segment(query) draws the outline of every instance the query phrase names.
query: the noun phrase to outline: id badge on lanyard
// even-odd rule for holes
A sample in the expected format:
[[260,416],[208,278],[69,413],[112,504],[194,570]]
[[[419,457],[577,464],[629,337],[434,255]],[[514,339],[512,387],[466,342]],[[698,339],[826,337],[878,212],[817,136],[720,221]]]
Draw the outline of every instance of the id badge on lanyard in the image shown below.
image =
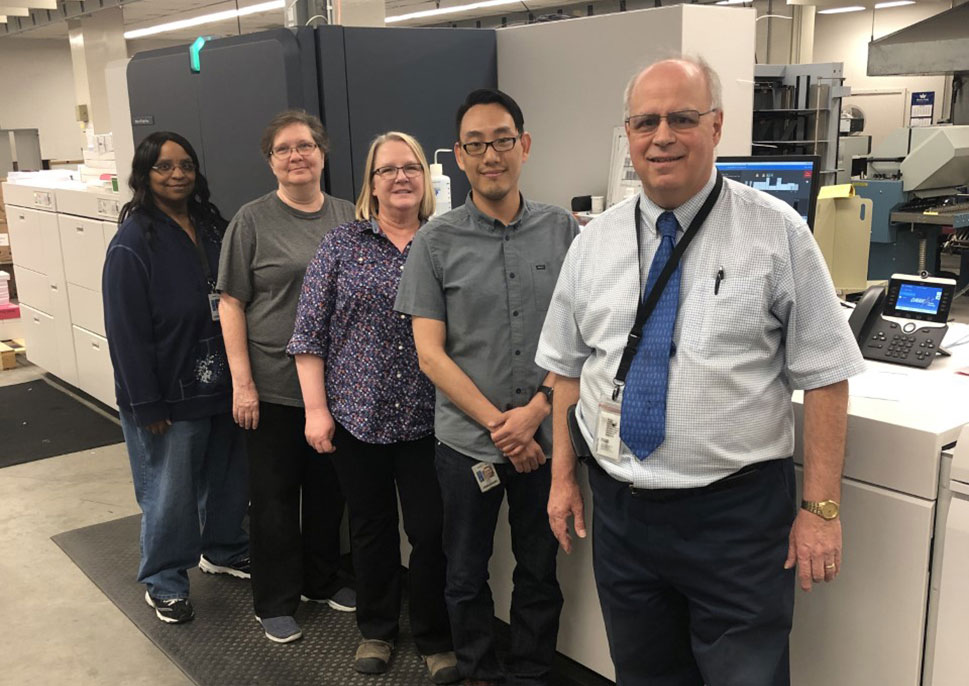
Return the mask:
[[598,413],[593,451],[596,457],[618,464],[620,460],[621,444],[620,432],[621,410],[621,401],[612,400],[612,396],[603,396],[598,403]]
[[220,294],[216,292],[210,292],[208,295],[208,302],[212,321],[218,322],[220,321],[219,310]]

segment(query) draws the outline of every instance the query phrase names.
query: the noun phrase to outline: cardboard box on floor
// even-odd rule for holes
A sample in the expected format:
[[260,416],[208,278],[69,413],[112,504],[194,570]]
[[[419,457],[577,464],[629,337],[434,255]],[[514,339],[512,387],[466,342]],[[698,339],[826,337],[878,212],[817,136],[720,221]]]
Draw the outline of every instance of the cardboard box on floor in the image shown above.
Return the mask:
[[867,287],[868,266],[871,240],[872,200],[856,196],[853,185],[844,184],[835,186],[825,186],[820,189],[815,212],[814,235],[826,262],[836,289],[840,293],[863,292]]

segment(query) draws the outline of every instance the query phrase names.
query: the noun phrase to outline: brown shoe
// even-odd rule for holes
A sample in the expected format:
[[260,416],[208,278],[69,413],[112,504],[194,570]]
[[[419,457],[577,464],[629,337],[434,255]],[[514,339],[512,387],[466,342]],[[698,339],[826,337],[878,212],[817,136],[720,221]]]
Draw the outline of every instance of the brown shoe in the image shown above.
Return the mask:
[[458,671],[455,653],[452,651],[447,651],[425,656],[423,658],[431,680],[435,684],[450,684],[455,683],[460,680],[460,674]]
[[354,668],[357,672],[365,674],[382,674],[387,671],[392,653],[394,648],[393,644],[385,641],[373,639],[365,639],[359,644],[355,655]]
[[462,683],[463,686],[498,686],[498,682],[490,680],[466,679]]

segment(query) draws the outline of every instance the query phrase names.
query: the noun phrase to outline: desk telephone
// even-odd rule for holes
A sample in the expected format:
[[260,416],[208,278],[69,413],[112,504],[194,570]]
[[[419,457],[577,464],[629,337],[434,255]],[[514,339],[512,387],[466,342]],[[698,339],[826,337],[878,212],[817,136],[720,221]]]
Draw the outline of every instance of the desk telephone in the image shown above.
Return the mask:
[[848,322],[864,357],[868,359],[923,368],[928,368],[937,354],[948,356],[948,352],[941,347],[942,340],[948,330],[947,321],[956,284],[956,280],[932,277],[923,271],[922,275],[893,274],[887,288],[876,286],[869,287],[858,302]]

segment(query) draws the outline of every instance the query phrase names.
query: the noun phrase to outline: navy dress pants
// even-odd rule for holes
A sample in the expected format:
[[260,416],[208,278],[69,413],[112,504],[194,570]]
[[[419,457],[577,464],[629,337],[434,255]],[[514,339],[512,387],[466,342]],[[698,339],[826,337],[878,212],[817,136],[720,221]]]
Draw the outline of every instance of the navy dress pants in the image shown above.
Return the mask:
[[595,575],[618,686],[786,686],[790,683],[788,641],[793,616],[795,570],[784,570],[790,529],[797,511],[793,462],[790,458],[765,462],[708,487],[674,492],[635,489],[610,477],[596,464],[590,464],[589,475],[594,498],[593,533]]

